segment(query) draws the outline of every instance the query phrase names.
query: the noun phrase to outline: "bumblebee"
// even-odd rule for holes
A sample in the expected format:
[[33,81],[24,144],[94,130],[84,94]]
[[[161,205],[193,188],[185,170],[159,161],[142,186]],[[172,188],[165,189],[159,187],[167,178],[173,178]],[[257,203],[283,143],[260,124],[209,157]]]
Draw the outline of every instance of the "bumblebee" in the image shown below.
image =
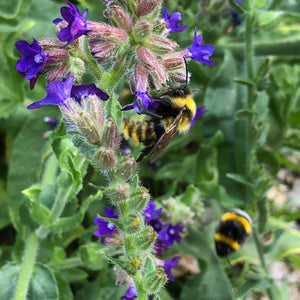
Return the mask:
[[224,257],[239,249],[243,244],[248,236],[251,232],[252,223],[251,219],[247,213],[243,211],[238,209],[234,209],[233,211],[227,212],[223,215],[214,235],[215,245],[216,252],[219,257]]
[[124,137],[126,140],[130,138],[135,146],[142,142],[144,144],[145,148],[137,160],[137,162],[141,161],[144,156],[148,156],[151,162],[155,161],[162,152],[172,140],[178,132],[181,133],[186,132],[190,127],[190,125],[196,113],[196,105],[191,93],[187,87],[179,87],[175,88],[170,88],[169,91],[157,98],[157,105],[153,111],[145,110],[141,112],[152,117],[148,120],[142,121],[135,121],[128,119],[123,120],[122,125],[124,132]]

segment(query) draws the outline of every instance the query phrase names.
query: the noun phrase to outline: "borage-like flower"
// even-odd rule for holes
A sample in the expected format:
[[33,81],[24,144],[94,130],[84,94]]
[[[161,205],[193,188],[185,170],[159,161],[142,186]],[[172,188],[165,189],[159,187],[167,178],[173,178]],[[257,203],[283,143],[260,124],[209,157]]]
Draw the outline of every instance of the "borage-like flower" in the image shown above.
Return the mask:
[[57,25],[65,20],[67,22],[67,26],[62,29],[58,34],[58,36],[59,40],[63,42],[67,42],[63,47],[67,46],[82,35],[86,35],[88,32],[88,23],[85,19],[87,15],[88,9],[85,9],[81,15],[77,7],[72,4],[71,2],[67,1],[67,3],[70,7],[62,7],[60,11],[63,18],[63,19],[59,18],[53,19],[53,23]]
[[176,256],[174,257],[170,260],[164,261],[163,267],[165,272],[167,276],[170,281],[175,281],[174,277],[171,272],[171,269],[176,267],[178,263],[178,258],[179,260],[180,256]]
[[47,52],[43,52],[42,49],[36,40],[33,37],[33,41],[30,46],[26,41],[22,40],[18,41],[15,45],[17,49],[20,53],[20,58],[16,64],[16,68],[19,73],[25,76],[25,80],[30,80],[30,89],[33,89],[37,80],[38,76],[42,73],[46,64],[49,60],[49,56]]
[[131,281],[128,289],[124,295],[119,299],[121,300],[131,300],[137,297],[137,291],[133,282]]
[[155,210],[155,205],[154,201],[150,201],[145,209],[142,213],[144,217],[145,222],[148,223],[154,219],[156,219],[161,212],[162,212],[162,208]]
[[175,241],[179,243],[181,242],[181,238],[180,233],[182,233],[184,230],[184,226],[180,224],[174,224],[176,225],[170,224],[165,224],[163,228],[159,231],[158,236],[158,240],[169,248],[170,247],[171,247],[174,242]]
[[165,7],[163,10],[163,15],[164,21],[168,24],[167,27],[168,33],[177,32],[181,32],[188,28],[188,26],[186,25],[178,25],[178,24],[181,20],[181,15],[179,12],[175,12],[169,15],[168,12],[167,8]]
[[54,81],[49,84],[46,89],[47,96],[43,99],[39,101],[35,102],[31,104],[26,108],[30,109],[34,109],[39,108],[45,105],[52,105],[61,106],[59,105],[67,106],[67,102],[66,100],[72,97],[79,103],[83,97],[87,97],[90,95],[96,95],[102,100],[107,100],[109,96],[101,90],[97,88],[94,84],[88,84],[76,86],[75,84],[73,87],[73,76],[70,74],[68,78],[64,81]]
[[195,60],[208,65],[212,65],[216,64],[214,62],[209,60],[209,57],[213,54],[214,50],[214,48],[211,44],[207,44],[201,45],[202,40],[203,36],[201,35],[197,35],[197,29],[195,28],[194,36],[194,40],[192,46],[185,50],[187,51],[187,52],[184,57],[186,58]]
[[[100,236],[101,237],[105,235],[109,236],[116,232],[117,232],[117,227],[111,223],[103,220],[101,218],[97,217],[94,219],[94,223],[100,227],[94,232],[95,237],[96,236]],[[111,207],[106,207],[105,211],[104,216],[108,218],[113,218],[118,219],[120,215],[116,214],[115,215],[114,209]]]
[[194,125],[195,126],[196,123],[199,117],[201,116],[206,112],[205,107],[206,106],[202,106],[198,108],[197,109],[195,115],[191,122],[190,127],[191,129]]

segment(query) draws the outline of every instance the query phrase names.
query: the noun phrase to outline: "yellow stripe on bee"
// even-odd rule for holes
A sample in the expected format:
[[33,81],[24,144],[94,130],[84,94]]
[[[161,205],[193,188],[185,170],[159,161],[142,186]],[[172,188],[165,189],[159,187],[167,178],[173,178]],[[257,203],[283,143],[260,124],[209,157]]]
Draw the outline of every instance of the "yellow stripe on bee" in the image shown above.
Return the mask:
[[131,134],[131,139],[133,144],[138,145],[139,143],[140,138],[138,132],[138,131],[141,126],[141,124],[137,124],[133,129],[133,130]]
[[215,233],[215,235],[214,237],[216,242],[220,242],[225,244],[227,245],[234,250],[238,250],[240,248],[240,244],[237,242],[229,238],[224,235],[219,233]]
[[224,222],[232,220],[238,221],[244,228],[247,234],[250,234],[251,232],[251,225],[248,220],[244,217],[236,214],[237,213],[232,212],[228,212],[223,215],[221,221]]
[[186,106],[187,109],[191,111],[192,115],[194,116],[196,112],[196,105],[194,100],[191,94],[190,94],[185,97],[186,98],[178,97],[172,98],[172,100],[171,100],[174,105],[180,108]]
[[124,133],[123,131],[124,137],[127,141],[129,138],[129,126],[128,122],[129,123],[128,119],[124,119],[122,122],[122,126]]

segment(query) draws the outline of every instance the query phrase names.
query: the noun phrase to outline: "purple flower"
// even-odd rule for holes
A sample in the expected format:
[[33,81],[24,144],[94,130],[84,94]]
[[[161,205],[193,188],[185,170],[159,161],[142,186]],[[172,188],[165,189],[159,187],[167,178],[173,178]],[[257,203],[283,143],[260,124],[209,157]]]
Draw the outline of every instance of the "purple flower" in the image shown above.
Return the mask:
[[186,25],[182,25],[178,26],[178,24],[181,20],[181,15],[179,12],[175,12],[169,15],[166,6],[163,10],[163,17],[165,22],[168,23],[167,30],[168,28],[169,33],[176,32],[181,32],[188,28],[188,26]]
[[[94,232],[93,234],[97,236],[104,236],[105,234],[109,236],[116,232],[117,231],[117,227],[111,223],[103,220],[101,218],[97,217],[94,219],[94,223],[99,226],[99,229]],[[114,209],[111,207],[106,207],[105,211],[104,216],[108,218],[113,218],[117,219],[119,218],[118,214],[115,214]]]
[[78,9],[78,8],[68,1],[67,0],[67,5],[68,3],[69,7],[62,7],[60,11],[63,18],[64,19],[58,18],[53,20],[53,23],[57,25],[58,24],[63,21],[63,19],[69,24],[59,32],[58,35],[59,40],[63,42],[68,42],[62,47],[65,47],[81,36],[88,33],[88,24],[85,20],[85,19],[87,15],[88,9],[85,9],[81,15]]
[[121,300],[129,300],[133,299],[137,297],[137,292],[133,282],[130,282],[129,288],[128,289],[124,295],[119,299]]
[[180,237],[179,233],[183,232],[184,227],[180,224],[171,225],[173,224],[167,224],[159,231],[158,236],[159,241],[167,246],[168,248],[172,246],[173,242],[176,241],[179,243],[180,243],[181,239],[181,235]]
[[25,76],[25,80],[30,80],[30,89],[33,89],[37,80],[37,78],[42,72],[46,64],[49,60],[49,56],[47,52],[43,52],[40,46],[37,41],[33,37],[33,41],[30,46],[26,41],[22,40],[18,41],[15,45],[17,49],[20,53],[20,58],[17,62],[15,67],[19,73]]
[[158,217],[159,213],[160,215],[162,211],[162,208],[155,210],[155,205],[154,201],[150,201],[145,209],[142,214],[143,214],[145,222],[148,223],[154,219]]
[[178,260],[180,257],[181,256],[176,256],[174,257],[170,260],[164,261],[163,267],[165,272],[167,276],[170,281],[175,281],[174,277],[171,272],[171,269],[177,266],[178,262]]
[[143,89],[143,87],[140,87],[135,93],[134,103],[132,105],[128,105],[123,108],[122,107],[122,111],[125,111],[133,109],[139,114],[142,114],[144,109],[149,110],[154,110],[157,106],[159,103],[152,100],[150,96],[148,94],[146,89]]
[[208,65],[212,65],[216,64],[214,62],[209,60],[209,57],[213,54],[214,50],[213,46],[209,44],[201,45],[202,39],[202,35],[197,36],[197,29],[195,28],[194,36],[194,40],[192,46],[187,49],[187,53],[184,58],[189,58],[200,62]]
[[76,86],[73,86],[73,78],[71,74],[66,80],[62,81],[54,81],[49,84],[46,89],[47,96],[43,99],[39,101],[33,103],[26,108],[30,109],[34,109],[39,108],[45,105],[62,105],[66,106],[66,100],[72,96],[76,101],[80,102],[82,97],[88,97],[88,95],[93,95],[93,94],[97,95],[100,99],[104,100],[108,100],[108,95],[99,89],[93,84],[88,84]]
[[198,108],[197,109],[195,115],[191,122],[190,127],[191,129],[194,125],[195,127],[196,122],[200,116],[204,114],[206,112],[205,107],[206,106],[202,106]]

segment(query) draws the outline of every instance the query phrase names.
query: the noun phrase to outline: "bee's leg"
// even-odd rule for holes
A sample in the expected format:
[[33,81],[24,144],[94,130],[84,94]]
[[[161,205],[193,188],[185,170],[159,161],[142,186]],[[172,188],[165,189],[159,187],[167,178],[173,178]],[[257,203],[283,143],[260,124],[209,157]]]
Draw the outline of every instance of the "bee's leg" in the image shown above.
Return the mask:
[[163,117],[155,112],[155,111],[147,109],[140,109],[142,115],[143,114],[148,115],[155,118],[161,119]]
[[136,162],[139,162],[146,156],[150,153],[153,147],[154,146],[150,146],[150,147],[145,148],[137,159]]

